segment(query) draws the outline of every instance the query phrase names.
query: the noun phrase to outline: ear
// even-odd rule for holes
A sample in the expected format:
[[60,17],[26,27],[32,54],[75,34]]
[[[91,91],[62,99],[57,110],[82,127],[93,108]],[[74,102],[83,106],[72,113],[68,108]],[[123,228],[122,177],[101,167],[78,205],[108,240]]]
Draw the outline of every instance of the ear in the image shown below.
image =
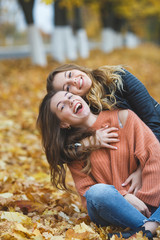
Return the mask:
[[60,125],[61,128],[70,128],[70,125],[69,124],[65,122],[61,122]]

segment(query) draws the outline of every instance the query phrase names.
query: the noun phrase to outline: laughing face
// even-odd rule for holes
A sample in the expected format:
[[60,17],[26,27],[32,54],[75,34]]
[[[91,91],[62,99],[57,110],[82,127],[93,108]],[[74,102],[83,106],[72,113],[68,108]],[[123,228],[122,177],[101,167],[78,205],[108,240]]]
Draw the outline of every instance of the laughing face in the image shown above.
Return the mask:
[[88,105],[80,96],[74,95],[68,92],[64,91],[59,91],[52,97],[50,105],[51,111],[54,112],[61,121],[61,127],[66,128],[70,126],[76,126],[74,127],[84,126],[88,126],[88,123],[90,115],[90,109]]
[[75,95],[84,96],[88,93],[91,87],[92,83],[92,82],[88,75],[85,73],[79,70],[73,69],[74,70],[70,70],[62,72],[57,73],[54,77],[53,84],[54,89],[57,91],[62,91],[62,90],[75,94]]

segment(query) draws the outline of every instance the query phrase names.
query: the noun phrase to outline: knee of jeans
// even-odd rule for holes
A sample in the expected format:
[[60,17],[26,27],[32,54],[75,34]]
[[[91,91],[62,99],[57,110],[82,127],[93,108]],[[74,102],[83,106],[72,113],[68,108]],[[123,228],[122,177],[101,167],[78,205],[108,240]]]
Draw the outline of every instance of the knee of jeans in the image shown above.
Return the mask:
[[91,199],[95,201],[95,202],[99,202],[100,200],[104,201],[101,199],[105,196],[106,199],[108,196],[108,200],[112,195],[113,197],[113,194],[116,190],[114,186],[112,185],[111,185],[100,183],[101,184],[96,184],[91,187],[90,188],[85,194],[84,196],[86,197],[87,201]]

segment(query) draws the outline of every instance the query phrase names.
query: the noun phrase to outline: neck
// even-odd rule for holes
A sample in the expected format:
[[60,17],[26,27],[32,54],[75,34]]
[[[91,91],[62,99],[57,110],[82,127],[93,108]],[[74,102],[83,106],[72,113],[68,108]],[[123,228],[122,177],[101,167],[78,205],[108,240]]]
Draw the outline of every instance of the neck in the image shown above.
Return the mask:
[[92,127],[92,125],[96,122],[98,115],[96,115],[92,113],[91,112],[87,120],[85,125],[87,126],[85,127]]

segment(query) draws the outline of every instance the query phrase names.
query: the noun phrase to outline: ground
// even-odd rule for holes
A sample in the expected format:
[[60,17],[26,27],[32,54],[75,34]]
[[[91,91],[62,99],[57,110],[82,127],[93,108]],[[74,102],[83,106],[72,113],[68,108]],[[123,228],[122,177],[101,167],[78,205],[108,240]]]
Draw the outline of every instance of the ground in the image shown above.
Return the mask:
[[[60,65],[48,56],[48,67],[42,68],[31,64],[29,59],[7,60],[0,61],[0,90],[1,88],[0,100],[0,167],[0,236],[2,240],[8,239],[11,240],[30,239],[39,240],[59,240],[64,239],[68,240],[81,239],[85,240],[89,239],[96,240],[100,240],[107,239],[107,232],[117,231],[117,229],[111,227],[105,228],[97,228],[89,219],[85,210],[82,206],[78,195],[74,193],[67,193],[63,191],[55,189],[52,185],[50,179],[50,171],[41,144],[40,136],[36,128],[36,122],[39,104],[46,92],[46,79],[50,71]],[[123,65],[143,82],[151,95],[158,101],[160,101],[160,51],[159,47],[149,44],[144,44],[135,49],[125,49],[117,50],[109,54],[105,54],[97,50],[93,50],[88,59],[78,59],[75,63],[93,68],[103,65],[115,65],[119,64]],[[75,190],[73,181],[69,172],[67,173],[67,183],[72,190]],[[135,239],[142,239],[140,232]],[[156,232],[160,238],[159,228]]]

